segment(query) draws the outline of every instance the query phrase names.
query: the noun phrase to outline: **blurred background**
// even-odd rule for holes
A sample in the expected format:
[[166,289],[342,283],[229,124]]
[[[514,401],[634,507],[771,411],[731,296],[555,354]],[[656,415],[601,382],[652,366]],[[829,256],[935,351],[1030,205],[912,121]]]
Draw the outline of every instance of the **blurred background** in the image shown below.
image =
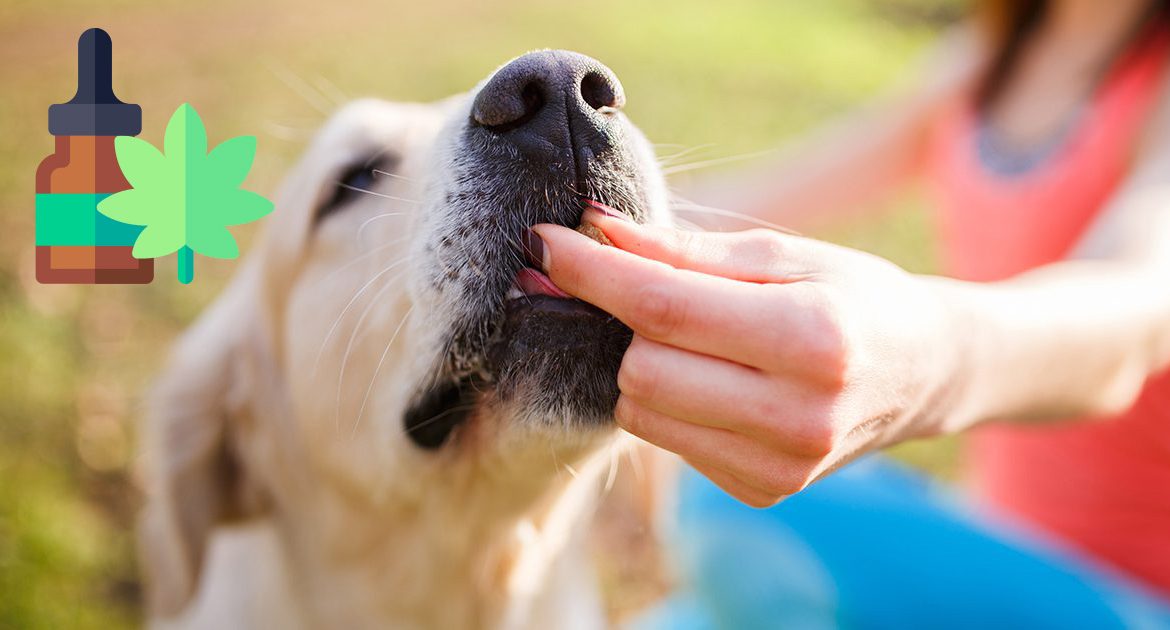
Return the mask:
[[[427,101],[468,89],[510,57],[540,47],[570,48],[596,57],[616,71],[628,94],[627,112],[675,169],[732,168],[888,88],[963,11],[959,0],[702,0],[550,2],[540,0],[388,2],[357,0],[259,2],[142,0],[5,0],[0,5],[0,463],[0,628],[122,628],[140,622],[132,530],[138,499],[134,470],[135,434],[141,399],[171,340],[213,299],[236,265],[200,257],[194,285],[177,284],[173,256],[157,262],[155,283],[145,286],[42,286],[34,278],[34,176],[38,163],[54,149],[47,127],[47,106],[71,98],[75,85],[76,38],[86,27],[103,26],[114,39],[114,86],[121,99],[143,105],[143,137],[159,146],[166,121],[180,102],[191,102],[203,116],[212,144],[242,133],[259,136],[259,155],[245,187],[270,195],[311,134],[340,102],[364,96]],[[886,217],[822,236],[881,254],[916,272],[933,270],[927,212],[912,192],[892,205]],[[944,479],[955,471],[955,442],[943,440],[900,446],[895,455]],[[637,605],[620,572],[608,571],[603,556],[598,560],[615,608]],[[235,228],[245,248],[254,228]]]

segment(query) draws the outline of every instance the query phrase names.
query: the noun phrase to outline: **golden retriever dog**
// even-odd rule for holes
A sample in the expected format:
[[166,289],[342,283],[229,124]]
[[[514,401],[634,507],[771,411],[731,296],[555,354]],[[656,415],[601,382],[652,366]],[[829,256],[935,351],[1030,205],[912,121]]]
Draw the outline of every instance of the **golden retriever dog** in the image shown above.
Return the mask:
[[538,51],[504,64],[470,93],[430,105],[361,100],[344,107],[322,128],[278,195],[277,209],[229,287],[181,339],[151,399],[144,439],[147,494],[139,535],[152,625],[159,628],[595,628],[607,625],[581,537],[618,435],[612,420],[618,366],[632,333],[618,321],[584,302],[559,297],[545,276],[526,266],[518,244],[524,227],[541,222],[577,226],[584,199],[600,200],[640,222],[668,222],[664,182],[649,144],[623,114],[624,91],[612,71],[591,58],[567,51]]

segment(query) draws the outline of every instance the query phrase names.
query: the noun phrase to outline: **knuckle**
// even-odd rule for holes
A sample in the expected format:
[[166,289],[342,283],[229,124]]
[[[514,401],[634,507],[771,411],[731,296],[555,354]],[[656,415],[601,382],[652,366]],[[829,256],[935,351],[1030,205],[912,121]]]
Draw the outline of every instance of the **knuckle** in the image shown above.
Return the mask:
[[773,466],[757,479],[757,488],[770,496],[783,498],[797,493],[804,489],[809,483],[809,472],[803,465],[795,469],[789,467]]
[[783,241],[773,230],[762,228],[751,228],[744,233],[745,239],[743,243],[743,253],[755,259],[763,261],[769,261],[782,258],[785,252]]
[[791,401],[776,395],[767,397],[758,403],[753,421],[762,440],[773,446],[802,456],[820,458],[832,452],[837,447],[838,435],[830,414],[822,412],[820,405],[816,403],[798,402]]
[[660,378],[660,369],[656,361],[647,354],[645,343],[635,340],[627,351],[618,372],[617,384],[620,391],[624,394],[639,400],[645,400],[652,399],[659,388]]
[[810,320],[808,333],[805,337],[807,357],[819,379],[832,390],[838,390],[844,387],[851,359],[853,345],[850,336],[850,330],[845,316],[846,310],[842,307],[841,298],[831,291],[821,291],[820,301]]
[[833,452],[837,445],[838,435],[832,423],[819,417],[812,421],[804,423],[795,433],[793,443],[794,450],[805,456],[817,458],[822,458]]
[[770,427],[776,425],[788,410],[788,403],[779,396],[769,392],[760,400],[755,404],[754,420],[764,427]]
[[665,338],[681,328],[687,316],[685,300],[662,282],[641,287],[637,292],[631,308],[632,327],[640,330],[646,335],[653,338]]
[[723,252],[724,257],[750,268],[767,268],[783,257],[783,245],[771,230],[760,228],[754,228],[735,234],[734,239],[724,243],[725,250]]
[[785,473],[774,470],[770,470],[765,472],[757,481],[756,485],[758,489],[772,496],[785,496],[793,493],[799,489]]
[[787,418],[797,411],[795,402],[778,392],[769,391],[763,394],[754,404],[753,415],[749,420],[755,430],[764,438],[771,437],[773,442],[783,442],[783,439],[773,439],[778,437]]
[[750,507],[757,509],[766,509],[775,506],[784,497],[753,493],[752,494],[742,493],[744,495],[735,497]]
[[696,237],[697,233],[689,230],[675,230],[672,234],[672,239],[671,246],[678,251],[687,254],[693,254],[702,248],[701,242]]
[[628,432],[636,434],[640,426],[640,420],[639,415],[635,409],[626,399],[619,397],[614,410],[615,421]]
[[768,325],[757,327],[755,340],[763,362],[760,366],[767,370],[784,372],[793,367],[801,368],[811,361],[804,349],[815,341],[810,339],[816,331],[806,331],[805,320],[812,318],[808,313],[814,309],[794,299],[792,290],[783,285],[775,284],[764,284],[759,286],[758,303],[762,313],[783,313],[787,321],[793,321],[794,325]]

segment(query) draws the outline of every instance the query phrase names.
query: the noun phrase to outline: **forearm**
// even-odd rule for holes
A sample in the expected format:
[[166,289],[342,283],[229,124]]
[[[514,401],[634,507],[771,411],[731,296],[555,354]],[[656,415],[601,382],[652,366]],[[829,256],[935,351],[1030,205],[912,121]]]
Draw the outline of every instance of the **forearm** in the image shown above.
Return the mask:
[[940,112],[963,93],[978,76],[985,53],[976,33],[962,28],[946,36],[905,81],[858,112],[796,144],[764,166],[731,174],[679,182],[678,188],[684,197],[704,205],[733,210],[807,233],[879,207],[878,202],[917,175],[930,130]]
[[1076,261],[1052,265],[1009,281],[984,285],[933,278],[927,279],[953,308],[956,324],[956,375],[953,387],[954,397],[946,412],[937,414],[941,431],[953,432],[990,419],[1029,421],[1118,413],[1131,405],[1149,375],[1170,361],[1170,292],[1156,289],[1168,285],[1165,274],[1124,262]]
[[[704,206],[730,209],[782,226],[804,232],[842,223],[870,207],[905,181],[913,172],[918,148],[911,120],[899,121],[894,125],[877,114],[869,114],[830,128],[787,149],[763,166],[732,174],[681,183],[680,189],[686,199]],[[693,220],[700,218],[687,215],[683,205],[684,217]]]

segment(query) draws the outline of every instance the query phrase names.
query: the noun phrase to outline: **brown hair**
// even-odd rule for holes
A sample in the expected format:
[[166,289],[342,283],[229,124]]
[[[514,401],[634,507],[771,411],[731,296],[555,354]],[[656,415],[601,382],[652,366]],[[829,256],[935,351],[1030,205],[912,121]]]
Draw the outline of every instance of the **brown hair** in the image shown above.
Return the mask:
[[[994,50],[990,63],[976,93],[976,105],[984,109],[994,100],[1006,81],[1026,44],[1045,19],[1052,0],[978,0],[975,4],[975,22],[986,34]],[[1170,0],[1151,0],[1149,7],[1133,30],[1130,36],[1117,47],[1118,54],[1126,51],[1145,31],[1147,27],[1159,23],[1170,24]]]

